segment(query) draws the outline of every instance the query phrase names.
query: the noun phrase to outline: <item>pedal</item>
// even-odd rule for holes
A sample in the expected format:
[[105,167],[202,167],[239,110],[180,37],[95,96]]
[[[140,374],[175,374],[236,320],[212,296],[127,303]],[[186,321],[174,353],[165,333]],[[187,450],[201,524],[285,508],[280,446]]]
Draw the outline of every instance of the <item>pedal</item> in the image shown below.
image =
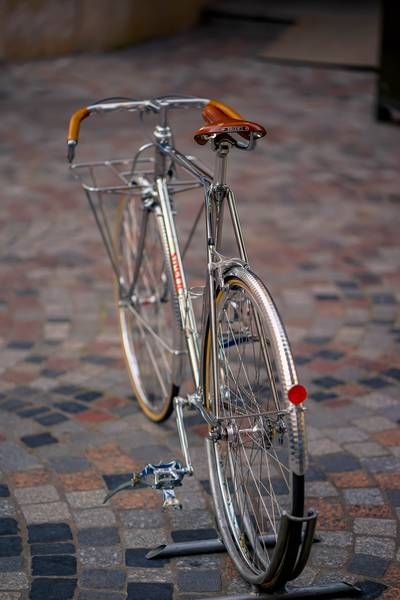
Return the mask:
[[182,509],[182,505],[176,496],[175,491],[172,489],[162,489],[163,493],[164,501],[162,506],[163,510],[173,509],[174,510],[180,510]]
[[155,489],[163,490],[163,509],[167,509],[171,508],[177,510],[181,509],[182,506],[175,494],[174,488],[182,485],[182,481],[185,475],[189,473],[189,470],[184,468],[178,460],[172,460],[168,463],[148,464],[138,473],[133,473],[132,478],[110,491],[106,496],[103,502],[104,504],[113,496],[122,491],[135,488],[138,484]]

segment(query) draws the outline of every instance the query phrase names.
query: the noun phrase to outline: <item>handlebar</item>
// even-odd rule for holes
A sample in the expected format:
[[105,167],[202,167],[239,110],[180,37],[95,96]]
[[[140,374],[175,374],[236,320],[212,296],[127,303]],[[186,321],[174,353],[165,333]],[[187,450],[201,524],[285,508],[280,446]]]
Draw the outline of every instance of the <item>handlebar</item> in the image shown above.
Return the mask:
[[83,120],[93,113],[107,112],[119,110],[150,112],[159,113],[165,111],[169,108],[203,108],[210,100],[194,97],[187,97],[165,96],[166,97],[155,98],[150,100],[138,101],[108,102],[106,101],[80,108],[70,118],[67,138],[68,152],[67,158],[70,163],[73,161],[76,147],[79,141],[80,125]]

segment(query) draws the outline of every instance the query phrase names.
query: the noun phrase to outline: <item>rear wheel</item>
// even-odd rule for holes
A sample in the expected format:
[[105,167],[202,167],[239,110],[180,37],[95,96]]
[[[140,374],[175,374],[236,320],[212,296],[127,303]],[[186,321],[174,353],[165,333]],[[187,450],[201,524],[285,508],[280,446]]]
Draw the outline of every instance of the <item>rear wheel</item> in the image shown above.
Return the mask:
[[[118,312],[121,335],[127,369],[136,398],[141,408],[149,419],[159,422],[164,420],[171,414],[173,407],[173,399],[179,391],[176,375],[178,367],[181,337],[176,318],[175,296],[171,282],[170,270],[164,258],[163,247],[156,215],[153,208],[147,207],[139,197],[125,199],[120,208],[117,230],[117,242],[120,276],[118,299]],[[141,250],[141,236],[145,237]]]
[[204,393],[208,408],[219,423],[209,454],[210,477],[216,511],[224,542],[241,575],[253,584],[267,584],[282,515],[286,512],[302,518],[304,509],[304,431],[303,410],[292,407],[287,398],[288,389],[297,383],[293,362],[286,336],[277,312],[267,291],[257,277],[239,266],[228,273],[216,298],[216,315],[218,394],[214,397],[212,368],[211,331],[208,326],[205,339],[204,374]]

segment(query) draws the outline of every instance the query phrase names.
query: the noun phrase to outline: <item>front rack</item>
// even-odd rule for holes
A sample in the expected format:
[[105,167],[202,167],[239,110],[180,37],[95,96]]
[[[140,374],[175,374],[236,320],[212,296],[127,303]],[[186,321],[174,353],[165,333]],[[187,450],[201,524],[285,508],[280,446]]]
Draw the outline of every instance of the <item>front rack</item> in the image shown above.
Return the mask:
[[153,172],[154,157],[135,157],[135,158],[76,163],[70,166],[73,175],[81,184],[85,191],[94,194],[122,194],[129,193],[134,194],[140,192],[141,186],[137,184],[137,177],[143,177],[150,178]]
[[129,198],[142,196],[146,187],[148,187],[154,170],[154,157],[136,156],[133,158],[77,163],[70,166],[72,174],[80,183],[85,192],[112,267],[114,274],[119,282],[120,276],[115,236],[118,207]]
[[[151,142],[142,146],[132,158],[113,159],[101,161],[85,162],[71,164],[70,168],[74,178],[78,180],[85,192],[116,278],[120,282],[120,274],[118,264],[118,256],[115,242],[116,220],[119,206],[130,198],[135,197],[139,200],[145,198],[154,198],[154,182],[155,160],[153,155],[155,144]],[[167,185],[171,196],[201,187],[202,183],[191,174],[187,172],[183,176],[172,162]],[[202,212],[201,204],[199,210],[181,256],[185,254]],[[195,157],[186,156],[186,160],[201,164]]]

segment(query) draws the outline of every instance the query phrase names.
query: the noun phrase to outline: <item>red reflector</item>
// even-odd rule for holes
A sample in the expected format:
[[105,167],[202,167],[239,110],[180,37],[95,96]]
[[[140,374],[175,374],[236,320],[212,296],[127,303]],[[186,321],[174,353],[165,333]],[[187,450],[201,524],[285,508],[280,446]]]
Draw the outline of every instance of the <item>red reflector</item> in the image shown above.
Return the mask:
[[307,391],[305,387],[299,384],[298,384],[290,388],[288,392],[288,397],[290,402],[296,405],[301,404],[307,397]]

